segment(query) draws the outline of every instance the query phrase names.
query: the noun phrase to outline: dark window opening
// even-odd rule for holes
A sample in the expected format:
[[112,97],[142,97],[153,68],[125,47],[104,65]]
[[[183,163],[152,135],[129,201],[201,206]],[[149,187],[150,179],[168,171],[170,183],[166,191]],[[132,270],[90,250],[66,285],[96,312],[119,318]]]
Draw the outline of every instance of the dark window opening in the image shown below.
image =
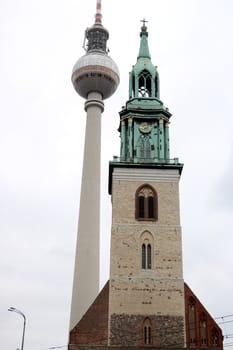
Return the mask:
[[154,213],[155,215],[154,206],[154,199],[151,195],[147,200],[148,200],[148,217],[154,219]]
[[151,269],[152,267],[152,261],[151,250],[151,246],[152,245],[143,243],[142,246],[142,269]]
[[207,341],[206,326],[206,317],[204,313],[203,313],[200,318],[200,333],[201,341],[201,345],[205,346],[207,345]]
[[158,218],[158,201],[157,194],[154,189],[150,186],[146,185],[139,188],[136,193],[135,200],[135,215],[136,219],[141,220],[157,220]]
[[135,76],[133,76],[132,81],[132,97],[135,97]]
[[148,244],[147,249],[147,268],[150,269],[151,269],[151,264],[152,266],[151,261],[151,246],[152,245]]
[[190,341],[189,339],[190,345],[191,346],[195,346],[196,344],[196,330],[195,313],[196,313],[195,300],[192,298],[190,298],[189,303],[188,313],[189,329],[189,335]]
[[146,247],[144,243],[142,246],[142,269],[146,269]]
[[218,347],[219,345],[219,338],[218,331],[215,329],[213,329],[211,335],[211,346],[215,346]]
[[144,329],[144,344],[147,345],[151,344],[151,327],[149,326],[145,326]]
[[144,218],[145,212],[145,198],[143,196],[139,196],[139,218]]
[[147,70],[143,70],[145,71],[142,71],[139,77],[139,87],[138,91],[139,93],[139,97],[150,97],[151,95],[151,85],[152,87],[151,80],[151,75]]

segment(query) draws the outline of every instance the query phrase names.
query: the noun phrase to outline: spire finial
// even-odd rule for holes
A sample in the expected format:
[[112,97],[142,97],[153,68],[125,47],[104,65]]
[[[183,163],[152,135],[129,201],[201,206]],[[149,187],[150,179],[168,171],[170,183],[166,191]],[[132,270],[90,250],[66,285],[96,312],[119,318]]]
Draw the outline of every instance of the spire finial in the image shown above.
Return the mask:
[[102,22],[101,6],[101,0],[97,0],[96,7],[95,23],[101,24]]
[[144,17],[143,20],[140,21],[144,24],[142,25],[145,26],[145,23],[149,23],[148,22]]
[[146,24],[147,23],[149,22],[144,18],[142,18],[144,19],[140,21],[144,24],[143,25],[141,28],[142,31],[145,32],[146,32],[147,29]]

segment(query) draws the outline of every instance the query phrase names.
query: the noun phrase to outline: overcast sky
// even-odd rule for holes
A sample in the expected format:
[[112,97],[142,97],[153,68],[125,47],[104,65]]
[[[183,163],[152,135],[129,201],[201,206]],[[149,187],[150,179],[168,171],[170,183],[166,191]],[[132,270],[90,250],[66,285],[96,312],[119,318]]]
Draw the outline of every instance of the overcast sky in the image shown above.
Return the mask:
[[[9,305],[18,308],[26,314],[27,320],[25,340],[25,350],[42,350],[67,344],[80,189],[85,123],[84,100],[75,93],[70,80],[71,70],[77,59],[84,54],[82,47],[85,28],[94,24],[95,0],[20,0],[0,0],[0,184],[0,283],[0,347],[5,350],[15,350],[20,347],[23,319],[19,315],[7,311]],[[115,155],[119,155],[118,114],[128,97],[128,74],[137,57],[139,45],[140,20],[144,17],[148,20],[149,44],[153,63],[158,66],[161,83],[161,99],[173,114],[170,127],[171,157],[178,157],[184,164],[180,187],[181,219],[183,234],[184,279],[214,317],[233,315],[233,137],[233,46],[232,42],[233,26],[233,0],[228,0],[102,0],[103,23],[110,33],[109,47],[111,56],[118,65],[121,75],[121,84],[113,97],[105,101],[105,110],[102,121],[102,200],[101,287],[108,278],[111,213],[110,199],[107,193],[108,161]],[[233,334],[233,322],[223,324],[223,334]],[[233,319],[224,317],[223,321],[229,321]],[[229,337],[225,343],[233,343]]]

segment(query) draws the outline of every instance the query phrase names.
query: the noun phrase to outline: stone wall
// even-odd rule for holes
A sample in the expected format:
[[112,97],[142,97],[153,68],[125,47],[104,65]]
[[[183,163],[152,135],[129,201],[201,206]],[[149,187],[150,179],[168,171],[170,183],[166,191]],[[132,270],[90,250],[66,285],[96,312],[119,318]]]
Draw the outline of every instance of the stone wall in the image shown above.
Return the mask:
[[[143,325],[144,321],[147,317],[146,316],[132,315],[125,315],[111,315],[110,334],[110,345],[133,346],[143,346],[144,342],[143,331]],[[150,316],[151,328],[151,342],[150,346],[161,347],[183,347],[184,343],[184,320],[182,317],[158,316]]]
[[[176,341],[181,346],[185,344],[184,319],[185,315],[184,304],[184,286],[182,266],[182,248],[179,203],[179,181],[180,177],[179,170],[170,168],[158,169],[154,167],[147,169],[142,167],[136,168],[114,168],[112,180],[112,225],[111,246],[109,315],[110,321],[110,344],[139,345],[142,338],[142,331],[138,328],[145,317],[149,317],[154,324],[153,329],[153,340],[156,346],[174,346],[174,332]],[[136,204],[135,199],[138,188],[147,184],[153,187],[158,197],[158,219],[137,220],[135,213]],[[151,268],[142,269],[142,244],[146,241],[151,245]],[[168,337],[170,329],[171,338]],[[166,334],[162,333],[163,328]]]

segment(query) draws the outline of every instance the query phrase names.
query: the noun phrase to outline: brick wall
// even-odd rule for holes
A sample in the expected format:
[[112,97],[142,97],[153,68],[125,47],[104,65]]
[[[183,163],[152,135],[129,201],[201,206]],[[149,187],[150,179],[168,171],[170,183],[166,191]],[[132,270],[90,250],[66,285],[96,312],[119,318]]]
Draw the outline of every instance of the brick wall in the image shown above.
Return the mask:
[[[214,347],[213,340],[213,331],[217,332],[218,337],[217,346],[222,349],[223,347],[223,339],[222,332],[220,328],[199,300],[185,282],[185,303],[186,325],[186,332],[187,346],[199,347],[203,346],[201,338],[200,329],[200,321],[204,314],[206,325],[206,347]],[[190,325],[189,316],[189,310],[191,301],[195,306],[194,310],[195,316],[195,320]],[[194,344],[191,344],[191,337],[190,339],[191,327],[195,334],[195,340]]]
[[71,344],[82,345],[89,345],[93,344],[98,345],[108,345],[108,317],[109,295],[109,283],[108,281],[86,313],[80,321],[74,328],[70,333],[70,338],[69,342],[70,346],[70,349],[72,349]]

